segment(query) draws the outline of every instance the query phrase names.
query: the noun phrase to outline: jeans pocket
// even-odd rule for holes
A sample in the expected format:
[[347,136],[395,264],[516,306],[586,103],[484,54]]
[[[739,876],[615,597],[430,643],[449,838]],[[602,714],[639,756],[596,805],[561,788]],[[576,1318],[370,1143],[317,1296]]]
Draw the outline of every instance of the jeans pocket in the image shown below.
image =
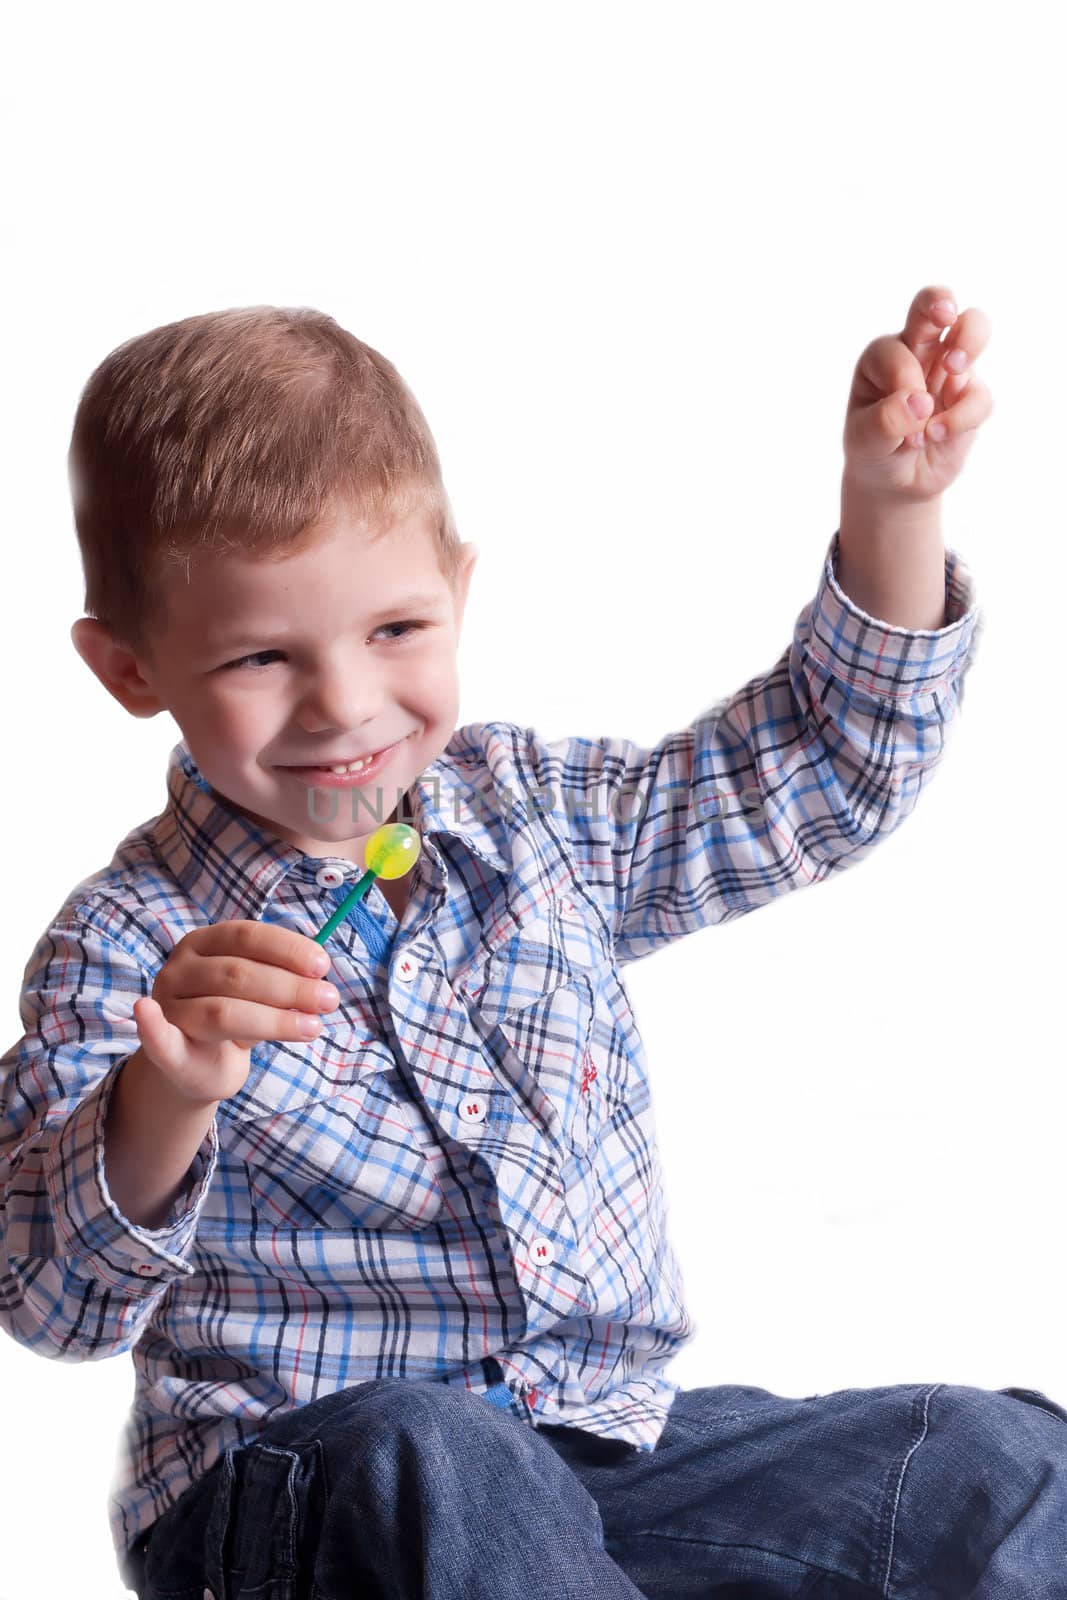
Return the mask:
[[1037,1390],[1015,1387],[1010,1387],[997,1391],[1036,1406],[1067,1423],[1067,1410],[1042,1392]]
[[262,1441],[228,1451],[225,1459],[230,1479],[229,1514],[220,1513],[210,1524],[207,1554],[208,1585],[216,1600],[249,1600],[269,1594],[271,1600],[306,1600],[311,1591],[312,1571],[327,1500],[326,1470],[322,1442],[315,1437],[285,1448]]

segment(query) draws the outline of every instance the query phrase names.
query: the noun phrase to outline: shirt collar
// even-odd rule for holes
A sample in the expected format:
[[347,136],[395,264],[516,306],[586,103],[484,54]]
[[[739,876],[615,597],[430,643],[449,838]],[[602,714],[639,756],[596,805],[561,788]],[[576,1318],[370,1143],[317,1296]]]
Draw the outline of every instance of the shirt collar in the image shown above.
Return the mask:
[[[170,753],[167,777],[168,802],[152,828],[156,847],[165,865],[208,922],[259,919],[289,872],[312,880],[323,862],[342,858],[310,855],[265,830],[213,793],[183,739]],[[407,790],[401,818],[416,829],[425,850],[435,835],[459,840],[495,870],[509,875],[513,869],[509,839],[527,820],[522,796],[512,796],[509,817],[495,804],[492,777],[485,764],[485,752],[461,730]]]

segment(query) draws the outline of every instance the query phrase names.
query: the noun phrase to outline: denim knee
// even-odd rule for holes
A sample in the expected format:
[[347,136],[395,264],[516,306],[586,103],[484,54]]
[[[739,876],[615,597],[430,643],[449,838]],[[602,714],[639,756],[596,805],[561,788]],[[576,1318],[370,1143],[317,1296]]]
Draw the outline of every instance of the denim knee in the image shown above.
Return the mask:
[[448,1385],[438,1381],[386,1378],[359,1385],[358,1428],[360,1438],[371,1446],[380,1439],[389,1440],[401,1436],[413,1438],[424,1448],[436,1438],[445,1446],[472,1439],[472,1428],[493,1436],[512,1431],[521,1424],[512,1416],[487,1402],[484,1396],[461,1385]]
[[990,1390],[969,1385],[939,1385],[931,1400],[931,1427],[950,1425],[952,1437],[961,1450],[966,1449],[975,1460],[1027,1468],[1035,1465],[1048,1451],[1062,1473],[1067,1467],[1067,1410],[1039,1391],[1017,1388]]
[[906,1461],[897,1493],[893,1530],[892,1594],[919,1593],[963,1592],[963,1582],[987,1585],[974,1593],[1011,1593],[1020,1579],[1055,1578],[1060,1586],[1041,1592],[1067,1599],[1067,1411],[1037,1390],[989,1390],[963,1385],[938,1385],[929,1395],[923,1432]]

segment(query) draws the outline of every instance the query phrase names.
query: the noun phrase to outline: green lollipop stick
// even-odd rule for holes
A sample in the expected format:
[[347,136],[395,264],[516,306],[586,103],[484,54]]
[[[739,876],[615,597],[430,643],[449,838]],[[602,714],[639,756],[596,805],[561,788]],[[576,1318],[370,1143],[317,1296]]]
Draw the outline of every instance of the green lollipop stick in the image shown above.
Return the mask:
[[313,937],[322,946],[353,907],[369,889],[376,877],[392,880],[404,876],[414,865],[422,848],[416,829],[401,823],[384,824],[368,838],[365,850],[367,870],[324,925]]

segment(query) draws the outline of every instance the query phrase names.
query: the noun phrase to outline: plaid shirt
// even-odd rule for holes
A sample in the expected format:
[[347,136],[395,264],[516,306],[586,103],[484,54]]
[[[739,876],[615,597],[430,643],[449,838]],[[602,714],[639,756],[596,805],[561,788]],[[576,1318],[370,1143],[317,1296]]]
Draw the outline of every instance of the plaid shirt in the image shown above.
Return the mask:
[[423,841],[400,926],[377,885],[328,941],[341,1002],[312,1043],[265,1042],[253,1050],[246,1085],[222,1102],[165,1227],[150,1229],[126,1220],[105,1184],[103,1132],[111,1089],[138,1041],[131,1010],[186,932],[227,919],[261,919],[313,935],[353,884],[353,862],[303,854],[214,799],[183,742],[170,755],[167,808],[124,838],[108,866],[76,886],[39,940],[24,972],[20,1006],[24,1035],[0,1061],[0,1327],[43,1356],[77,1362],[132,1351],[137,1383],[108,1500],[118,1560],[217,1458],[292,1407],[375,1377],[404,1376],[464,1384],[525,1422],[570,1425],[653,1449],[678,1388],[664,1370],[695,1333],[670,1239],[645,1057],[619,969],[674,940],[729,920],[858,862],[907,815],[941,756],[981,627],[970,576],[955,552],[946,552],[946,626],[910,631],[868,618],[837,585],[835,532],[813,601],[798,616],[791,645],[769,671],[647,749],[616,737],[546,739],[506,721],[463,726],[408,792],[401,812]]

